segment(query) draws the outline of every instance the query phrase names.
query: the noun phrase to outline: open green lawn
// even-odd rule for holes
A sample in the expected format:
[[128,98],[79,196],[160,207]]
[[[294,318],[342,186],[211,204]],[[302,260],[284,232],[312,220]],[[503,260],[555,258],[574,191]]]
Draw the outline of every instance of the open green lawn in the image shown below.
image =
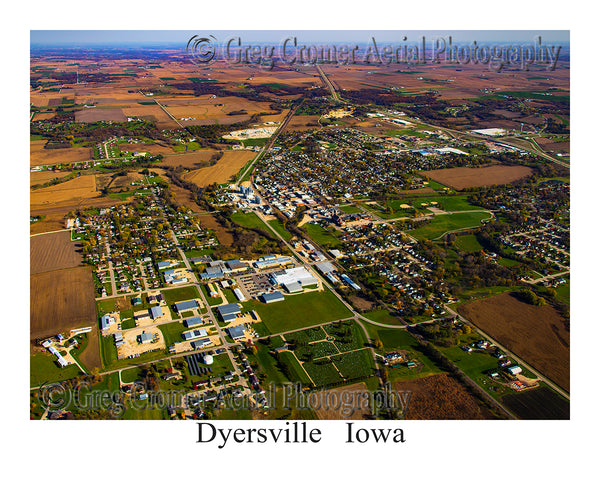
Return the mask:
[[471,213],[456,213],[445,215],[437,215],[426,225],[417,228],[409,233],[417,239],[435,239],[441,236],[445,233],[456,230],[480,227],[482,225],[482,221],[491,218],[491,215],[485,212],[475,212]]
[[299,295],[286,296],[284,301],[268,304],[255,300],[251,300],[251,308],[256,310],[271,334],[278,333],[349,317],[352,313],[329,291],[309,292]]
[[80,372],[79,368],[74,364],[61,368],[55,361],[56,357],[53,355],[45,352],[32,355],[30,357],[30,384],[32,387],[41,385],[45,382],[48,383],[52,383],[76,377]]
[[558,285],[555,289],[557,293],[557,299],[562,303],[566,304],[570,304],[570,282],[568,279],[567,282],[562,284]]
[[230,218],[233,222],[243,227],[261,230],[271,237],[273,236],[263,222],[254,212],[249,213],[237,212],[232,214]]
[[288,240],[292,238],[292,234],[287,231],[284,227],[282,223],[279,219],[275,219],[273,220],[269,220],[268,223],[283,239],[287,241]]
[[338,247],[342,244],[337,237],[333,234],[329,232],[319,225],[311,223],[307,223],[302,226],[306,229],[309,236],[319,245],[323,247],[332,248]]
[[361,314],[365,317],[376,322],[386,324],[394,325],[398,325],[402,324],[398,317],[392,316],[389,310],[383,309],[375,310]]
[[348,214],[359,213],[363,211],[358,207],[355,205],[346,205],[338,207],[339,209]]
[[123,383],[130,383],[136,381],[140,376],[142,372],[142,370],[141,369],[137,367],[133,367],[133,368],[121,371],[121,379]]
[[300,364],[291,352],[285,351],[278,354],[278,357],[281,363],[287,366],[287,368],[291,381],[295,382],[299,382],[304,385],[311,385],[311,382],[305,372],[300,365]]
[[518,265],[522,264],[521,263],[515,260],[507,258],[501,257],[496,257],[496,260],[498,264],[506,267],[510,267]]
[[198,298],[199,298],[199,294],[197,288],[194,286],[181,287],[183,288],[162,290],[163,296],[165,297],[166,303],[170,305],[177,302]]
[[166,346],[168,347],[176,342],[184,341],[181,335],[184,331],[188,330],[182,322],[171,322],[163,325],[159,325],[159,328],[163,334]]
[[251,363],[254,361],[258,364],[257,373],[259,374],[264,373],[266,385],[272,383],[280,385],[290,381],[281,369],[278,361],[274,354],[271,353],[271,349],[267,346],[259,342],[256,343],[257,351],[256,355],[248,354],[248,358]]
[[456,212],[460,211],[481,209],[481,207],[471,204],[468,200],[468,195],[439,195],[435,196],[422,196],[396,200],[385,203],[393,207],[391,208],[399,209],[399,205],[404,203],[412,206],[421,211],[427,211],[427,207],[424,207],[420,204],[435,202],[437,203],[436,207],[449,212]]
[[466,252],[477,252],[483,250],[482,245],[478,241],[475,235],[471,234],[469,235],[465,235],[457,236],[455,243],[457,247]]

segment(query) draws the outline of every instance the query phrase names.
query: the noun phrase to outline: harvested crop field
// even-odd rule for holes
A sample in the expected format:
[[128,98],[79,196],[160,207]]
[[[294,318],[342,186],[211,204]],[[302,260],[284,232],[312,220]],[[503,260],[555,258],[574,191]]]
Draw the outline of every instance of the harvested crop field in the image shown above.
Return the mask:
[[218,150],[197,150],[191,153],[173,154],[172,151],[170,155],[164,156],[160,164],[162,165],[175,167],[180,165],[185,168],[193,170],[209,163],[214,158],[216,159],[220,153]]
[[370,405],[366,404],[365,400],[360,396],[368,392],[365,382],[349,385],[321,392],[315,392],[315,397],[321,395],[323,400],[328,397],[334,400],[326,404],[324,400],[321,404],[315,403],[315,407],[320,406],[320,408],[313,408],[319,420],[361,420],[371,414]]
[[96,321],[96,308],[94,298],[94,286],[90,267],[74,267],[35,274],[30,276],[30,335],[32,339],[67,331],[73,328],[95,325]]
[[287,125],[285,131],[304,131],[312,129],[320,128],[319,115],[294,115],[291,119]]
[[192,182],[202,187],[215,183],[220,184],[228,182],[239,170],[255,156],[256,152],[241,150],[235,151],[225,151],[221,159],[216,164],[212,166],[191,171],[182,177],[186,180]]
[[134,143],[127,143],[123,144],[119,144],[118,147],[121,152],[125,151],[134,152],[147,152],[151,155],[166,155],[173,154],[174,150],[169,146],[160,144]]
[[82,245],[70,241],[70,231],[59,232],[35,236],[30,238],[30,274],[36,274],[53,270],[81,266],[82,257],[79,251]]
[[114,108],[92,108],[88,109],[82,110],[75,112],[75,121],[79,123],[91,123],[101,121],[106,121],[123,122],[127,121],[127,117],[123,113],[122,109]]
[[30,192],[30,207],[32,211],[37,209],[51,206],[68,205],[78,206],[85,200],[101,197],[96,190],[96,184],[94,175],[83,175],[59,184],[35,190]]
[[221,245],[229,246],[233,244],[234,239],[232,234],[225,228],[219,224],[213,215],[209,214],[201,214],[195,218],[202,227],[210,229],[214,231],[217,237],[217,239]]
[[96,368],[100,369],[102,366],[100,352],[100,342],[98,330],[98,326],[94,325],[91,332],[87,334],[88,336],[88,344],[84,351],[79,356],[79,360],[89,371],[93,371]]
[[66,212],[64,213],[53,213],[41,212],[45,217],[41,220],[30,224],[30,235],[59,230],[64,229],[65,225],[65,221],[64,217]]
[[444,373],[422,378],[394,383],[395,391],[411,392],[406,419],[417,420],[456,420],[479,419],[492,419],[496,418],[473,396],[456,380],[448,374]]
[[68,171],[42,171],[40,172],[30,172],[30,186],[44,184],[54,179],[59,179],[64,177],[72,173]]
[[492,166],[478,168],[460,167],[445,169],[425,171],[419,172],[420,175],[428,177],[444,185],[460,190],[471,187],[479,187],[483,186],[507,184],[528,176],[532,173],[532,169],[524,166],[494,165]]
[[506,395],[502,398],[502,402],[521,419],[545,419],[549,420],[566,419],[570,419],[570,405],[568,401],[547,387],[540,387],[524,392]]
[[556,383],[568,391],[570,387],[570,335],[566,320],[551,306],[535,306],[522,302],[509,293],[505,293],[482,300],[478,300],[462,305],[458,308],[459,312],[481,329]]
[[92,148],[71,148],[49,149],[44,149],[43,146],[46,142],[42,141],[36,141],[30,143],[30,165],[33,166],[45,165],[64,164],[76,162],[83,162],[92,160]]

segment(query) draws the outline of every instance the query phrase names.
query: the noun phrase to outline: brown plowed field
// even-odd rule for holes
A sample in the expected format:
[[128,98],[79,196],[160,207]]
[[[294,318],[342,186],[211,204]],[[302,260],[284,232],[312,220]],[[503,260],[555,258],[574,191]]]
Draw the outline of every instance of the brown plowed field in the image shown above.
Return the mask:
[[53,270],[81,266],[82,256],[77,250],[81,248],[81,244],[70,242],[70,231],[60,232],[36,236],[30,238],[30,274],[36,274]]
[[365,402],[361,397],[362,394],[367,393],[366,383],[362,382],[317,393],[313,393],[316,395],[322,394],[323,403],[327,396],[331,399],[330,403],[322,405],[320,408],[314,410],[320,420],[360,420],[371,414],[370,408],[366,408]]
[[43,141],[34,141],[30,143],[30,165],[35,166],[44,165],[63,164],[75,162],[92,161],[92,148],[73,148],[51,149],[44,149],[43,145],[47,142]]
[[44,184],[56,178],[60,178],[59,179],[68,175],[72,172],[68,171],[42,171],[40,172],[30,172],[30,186],[41,184]]
[[126,144],[119,144],[118,147],[120,151],[139,152],[147,152],[152,155],[169,155],[174,153],[174,151],[171,147],[158,144],[150,144],[134,143],[130,144],[128,143]]
[[38,338],[67,331],[73,328],[95,325],[96,321],[96,310],[94,298],[94,286],[90,267],[76,267],[33,274],[30,278],[30,338]]
[[59,184],[31,191],[30,196],[30,207],[32,211],[40,208],[66,205],[71,205],[75,206],[80,204],[85,200],[95,198],[99,198],[100,194],[96,190],[96,184],[94,175],[83,175]]
[[486,167],[478,168],[460,167],[445,169],[425,171],[419,173],[445,185],[449,186],[457,190],[461,190],[470,187],[477,187],[491,185],[500,185],[510,183],[528,176],[532,173],[532,169],[525,166],[494,165]]
[[492,419],[496,418],[456,380],[447,374],[440,374],[422,378],[394,383],[395,391],[411,392],[406,419],[415,420],[456,420],[479,419]]
[[520,301],[509,293],[505,293],[485,299],[470,302],[459,307],[459,312],[493,338],[520,357],[549,378],[568,391],[570,387],[570,335],[563,317],[551,306],[533,306]]
[[215,183],[219,184],[227,182],[248,162],[257,154],[252,151],[238,150],[236,151],[228,151],[224,152],[223,156],[216,164],[212,166],[191,171],[182,177],[186,180],[192,182],[202,187]]
[[75,121],[79,123],[91,123],[100,121],[104,121],[125,122],[127,119],[122,110],[117,108],[90,108],[85,110],[75,111]]
[[169,156],[164,156],[161,165],[172,166],[182,166],[189,169],[197,169],[200,165],[207,164],[219,151],[217,150],[197,150],[189,153],[175,154],[171,153]]
[[223,245],[228,246],[232,245],[234,239],[232,234],[226,229],[218,223],[214,216],[209,214],[203,214],[196,217],[198,222],[202,227],[210,229],[214,231],[220,244]]

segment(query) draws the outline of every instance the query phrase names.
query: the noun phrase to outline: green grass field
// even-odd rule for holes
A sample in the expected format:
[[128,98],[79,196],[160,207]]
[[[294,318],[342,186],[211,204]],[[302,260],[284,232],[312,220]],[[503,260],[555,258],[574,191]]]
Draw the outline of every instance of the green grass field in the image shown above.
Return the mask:
[[55,362],[56,357],[54,355],[47,353],[41,353],[30,356],[30,387],[39,386],[45,382],[52,383],[76,377],[80,372],[79,368],[74,364],[61,368]]
[[457,236],[455,243],[457,247],[466,252],[477,252],[483,250],[482,245],[478,241],[475,235],[465,235]]
[[233,222],[243,227],[244,227],[262,230],[264,232],[269,236],[274,236],[269,231],[262,220],[254,213],[247,213],[237,212],[232,214],[230,218]]
[[252,300],[249,308],[255,309],[262,319],[270,334],[274,334],[349,317],[351,313],[330,291],[311,292],[300,295],[286,296],[284,301],[268,304]]
[[471,213],[457,213],[445,215],[438,215],[433,218],[430,223],[411,231],[410,234],[417,239],[435,239],[448,232],[458,230],[478,227],[482,225],[482,220],[491,218],[490,214],[483,212],[475,212]]
[[317,387],[331,384],[343,381],[342,378],[332,363],[317,364],[311,362],[303,363],[303,366],[312,379]]
[[568,279],[567,282],[563,284],[557,286],[555,289],[557,293],[557,299],[562,303],[566,304],[570,304],[570,282]]
[[269,220],[268,223],[285,241],[289,240],[292,238],[292,234],[287,231],[284,227],[281,221],[277,219],[273,220]]
[[168,347],[176,342],[184,341],[181,335],[184,331],[188,330],[182,322],[172,322],[163,325],[159,325],[159,328],[163,334],[166,346]]
[[338,247],[342,244],[337,237],[323,228],[319,225],[308,223],[302,225],[306,230],[309,236],[319,245],[323,247],[332,248]]
[[346,205],[338,207],[339,209],[348,214],[359,213],[363,211],[358,207],[354,205]]
[[376,322],[384,324],[394,325],[398,325],[402,324],[398,317],[392,316],[390,312],[384,308],[380,310],[374,310],[370,312],[363,313],[362,315],[367,318]]
[[165,297],[166,303],[170,305],[177,302],[188,300],[196,298],[199,298],[199,294],[197,288],[193,286],[182,287],[182,288],[162,290],[163,296]]
[[291,352],[285,351],[278,354],[279,356],[279,360],[288,367],[288,370],[291,378],[289,379],[295,382],[299,382],[304,385],[310,385],[312,383],[299,363]]

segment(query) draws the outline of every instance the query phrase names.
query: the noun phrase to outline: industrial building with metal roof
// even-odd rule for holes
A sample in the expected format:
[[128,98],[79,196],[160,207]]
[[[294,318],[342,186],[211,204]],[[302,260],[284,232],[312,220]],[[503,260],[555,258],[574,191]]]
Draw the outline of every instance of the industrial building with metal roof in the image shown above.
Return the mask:
[[197,300],[193,299],[194,300],[189,300],[175,303],[174,305],[174,309],[179,313],[196,308],[199,306]]

